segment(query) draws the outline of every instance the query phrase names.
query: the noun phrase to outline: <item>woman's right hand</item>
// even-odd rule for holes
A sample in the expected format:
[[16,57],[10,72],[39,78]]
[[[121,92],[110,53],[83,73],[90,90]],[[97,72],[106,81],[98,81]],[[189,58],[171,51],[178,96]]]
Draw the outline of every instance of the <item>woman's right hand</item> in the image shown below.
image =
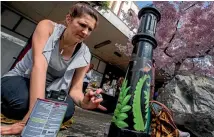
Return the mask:
[[21,121],[14,124],[10,125],[6,125],[2,126],[1,124],[0,131],[1,135],[14,135],[21,134],[22,130],[24,129],[25,123],[26,122]]

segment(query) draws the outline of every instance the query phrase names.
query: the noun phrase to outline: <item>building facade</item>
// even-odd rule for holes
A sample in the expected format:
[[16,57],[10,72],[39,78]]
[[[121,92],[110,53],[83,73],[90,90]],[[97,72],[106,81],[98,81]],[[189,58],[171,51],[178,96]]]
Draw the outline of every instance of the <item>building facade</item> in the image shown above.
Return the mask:
[[[125,75],[126,68],[128,64],[129,58],[125,55],[116,49],[115,44],[118,43],[125,45],[130,38],[136,31],[137,26],[131,20],[136,17],[139,10],[135,2],[129,1],[111,1],[109,6],[109,10],[104,10],[96,8],[99,13],[100,22],[99,25],[90,37],[85,42],[88,46],[92,54],[92,58],[90,62],[94,64],[93,77],[96,82],[100,88],[104,82],[104,79],[117,79],[121,76]],[[64,20],[67,10],[76,2],[61,2],[53,1],[55,2],[48,1],[38,2],[34,1],[30,2],[24,1],[11,1],[9,2],[2,2],[1,5],[2,10],[1,35],[1,76],[11,69],[20,54],[26,47],[29,42],[37,24],[37,23],[43,19],[50,19],[54,21],[59,21]]]

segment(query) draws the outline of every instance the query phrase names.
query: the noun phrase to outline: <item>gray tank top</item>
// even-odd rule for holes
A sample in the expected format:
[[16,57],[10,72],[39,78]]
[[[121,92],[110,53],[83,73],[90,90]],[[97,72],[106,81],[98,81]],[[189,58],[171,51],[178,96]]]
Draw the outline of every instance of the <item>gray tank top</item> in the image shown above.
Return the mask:
[[[69,61],[64,61],[59,52],[59,43],[60,37],[66,27],[64,25],[60,24],[55,24],[54,30],[52,34],[49,38],[44,48],[43,53],[48,63],[48,67],[46,81],[46,91],[54,90],[58,91],[63,90],[69,92],[70,88],[71,81],[76,68],[78,68],[86,66],[90,63],[91,55],[91,54],[87,46],[83,43],[81,43],[81,46],[77,53],[71,57]],[[32,70],[32,62],[33,64],[32,57],[32,49],[30,49],[26,54],[21,61],[19,61],[15,67],[10,71],[3,76],[3,77],[8,76],[22,76],[30,79],[30,75]]]
[[59,52],[59,40],[56,44],[56,46],[53,51],[52,50],[51,56],[48,67],[46,77],[46,86],[47,86],[54,81],[54,80],[63,76],[72,58],[71,58],[67,61],[64,60],[61,56]]

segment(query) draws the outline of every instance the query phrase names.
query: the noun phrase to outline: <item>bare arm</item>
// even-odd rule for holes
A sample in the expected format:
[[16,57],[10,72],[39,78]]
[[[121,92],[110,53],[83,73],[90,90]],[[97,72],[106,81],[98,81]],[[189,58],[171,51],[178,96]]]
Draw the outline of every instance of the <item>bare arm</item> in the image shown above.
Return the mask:
[[27,121],[28,118],[37,99],[38,98],[45,98],[45,88],[46,76],[47,68],[48,64],[45,57],[42,53],[46,43],[53,30],[53,26],[49,20],[42,20],[37,26],[33,35],[32,42],[32,51],[33,63],[30,81],[30,95],[29,110],[25,117],[24,117],[23,121]]
[[71,96],[75,103],[76,104],[81,107],[82,107],[81,104],[82,101],[84,97],[84,95],[82,91],[83,85],[83,80],[85,76],[86,72],[88,68],[88,66],[84,67],[83,67],[76,69],[72,80],[70,91],[69,95]]

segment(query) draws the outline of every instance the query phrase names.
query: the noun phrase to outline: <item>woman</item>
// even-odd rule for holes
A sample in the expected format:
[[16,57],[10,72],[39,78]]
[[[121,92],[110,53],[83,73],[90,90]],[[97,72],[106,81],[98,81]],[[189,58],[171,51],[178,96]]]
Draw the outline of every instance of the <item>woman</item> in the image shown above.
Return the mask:
[[[65,25],[55,23],[49,20],[44,20],[38,23],[32,38],[32,47],[20,62],[16,66],[15,68],[3,76],[1,86],[1,95],[2,101],[1,108],[4,115],[9,118],[22,120],[21,122],[8,126],[1,127],[1,134],[20,134],[24,127],[24,125],[28,118],[37,99],[38,98],[45,98],[45,95],[51,91],[58,91],[65,90],[68,94],[66,101],[68,104],[68,109],[65,115],[64,122],[71,118],[74,112],[74,103],[79,106],[85,109],[93,109],[98,108],[102,110],[107,110],[99,104],[103,100],[95,98],[95,92],[91,91],[84,96],[82,89],[83,81],[87,67],[90,62],[91,55],[87,46],[83,42],[91,33],[97,25],[98,21],[98,16],[94,10],[89,5],[81,3],[77,3],[69,9],[69,14],[66,14]],[[96,93],[100,93],[102,91],[97,89]]]

